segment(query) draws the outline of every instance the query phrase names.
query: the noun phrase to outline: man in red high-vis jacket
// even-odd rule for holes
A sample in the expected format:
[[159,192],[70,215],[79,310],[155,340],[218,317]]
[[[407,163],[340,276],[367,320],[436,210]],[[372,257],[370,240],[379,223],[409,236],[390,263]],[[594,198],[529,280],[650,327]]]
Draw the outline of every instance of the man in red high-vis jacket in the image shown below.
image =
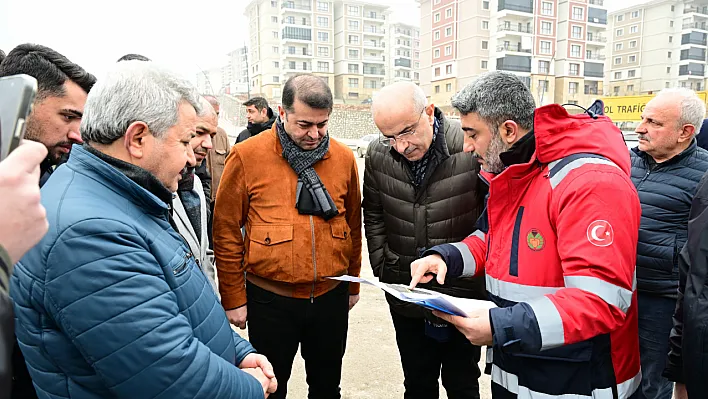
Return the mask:
[[493,398],[582,397],[623,399],[633,397],[641,379],[639,356],[635,278],[636,247],[641,210],[637,193],[629,177],[630,165],[629,155],[620,133],[608,117],[587,113],[571,115],[557,103],[534,110],[534,100],[528,88],[514,74],[493,72],[481,76],[453,98],[453,106],[460,111],[466,151],[475,152],[483,166],[482,176],[490,185],[486,211],[478,223],[478,230],[460,243],[439,245],[427,251],[427,256],[411,264],[413,285],[431,280],[434,273],[441,284],[446,276],[470,276],[486,273],[486,286],[490,299],[499,307],[474,313],[467,318],[439,315],[458,327],[472,343],[489,346],[487,360],[491,365]]

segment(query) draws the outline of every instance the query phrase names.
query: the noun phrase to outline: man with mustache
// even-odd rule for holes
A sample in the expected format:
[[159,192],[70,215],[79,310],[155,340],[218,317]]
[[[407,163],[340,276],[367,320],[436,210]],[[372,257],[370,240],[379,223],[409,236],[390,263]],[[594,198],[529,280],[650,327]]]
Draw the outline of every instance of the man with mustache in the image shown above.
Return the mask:
[[27,120],[25,138],[42,143],[48,150],[48,156],[42,164],[40,184],[44,184],[53,171],[54,167],[64,162],[68,159],[73,144],[82,144],[79,128],[87,95],[96,81],[95,77],[57,52],[47,47],[34,44],[22,44],[10,51],[0,66],[0,77],[26,73],[38,80],[38,91],[31,113]]
[[[669,378],[662,377],[670,347],[669,342],[679,286],[679,253],[687,241],[689,216],[693,198],[702,177],[708,169],[708,151],[697,146],[696,135],[699,131],[706,111],[705,103],[692,90],[684,88],[664,89],[647,103],[636,131],[639,136],[638,146],[630,151],[632,166],[632,180],[638,192],[642,208],[642,214],[637,247],[637,276],[639,338],[642,375],[640,398],[651,399],[671,399],[673,391],[672,381],[683,383],[680,361],[676,362],[680,355],[674,344],[667,373]],[[677,394],[685,388],[680,384],[676,384]]]
[[584,397],[623,399],[635,397],[641,378],[637,324],[637,307],[634,279],[637,240],[641,208],[629,175],[631,167],[628,153],[620,132],[608,117],[591,114],[571,115],[560,105],[554,104],[534,109],[534,99],[528,87],[513,73],[496,71],[483,74],[453,97],[452,105],[461,112],[461,125],[465,135],[465,151],[477,153],[482,160],[482,178],[490,184],[487,206],[476,231],[459,243],[438,245],[426,252],[427,256],[411,263],[412,286],[436,278],[442,285],[449,278],[484,274],[489,298],[497,307],[468,311],[468,318],[433,312],[454,325],[474,344],[488,346],[493,399]]
[[[284,85],[278,119],[271,129],[234,146],[228,158],[215,206],[214,232],[216,261],[222,303],[230,322],[244,330],[248,320],[249,338],[256,349],[270,360],[278,379],[278,389],[270,398],[285,398],[293,361],[299,346],[305,362],[310,398],[339,398],[342,361],[346,344],[349,311],[359,300],[359,286],[327,278],[346,274],[358,277],[361,265],[361,196],[356,162],[351,148],[329,137],[328,124],[333,107],[332,91],[320,77],[309,74],[292,76]],[[240,234],[244,226],[246,235]]]
[[202,111],[197,117],[196,136],[190,141],[195,155],[195,163],[187,165],[182,173],[173,205],[175,213],[175,221],[179,232],[188,244],[198,263],[207,276],[214,290],[218,292],[214,267],[212,261],[212,250],[210,249],[209,236],[207,231],[209,215],[207,209],[209,201],[205,194],[201,180],[194,170],[203,163],[209,150],[212,149],[212,139],[216,134],[218,119],[214,109],[207,99],[200,97]]
[[[440,243],[460,241],[474,231],[474,226],[483,209],[486,188],[477,177],[481,167],[472,154],[463,152],[464,136],[458,121],[448,119],[434,104],[428,104],[423,89],[410,82],[400,82],[385,86],[373,99],[372,108],[373,119],[382,134],[379,140],[372,142],[367,152],[363,191],[364,222],[369,254],[374,273],[382,283],[410,284],[410,263],[421,256],[424,250]],[[479,372],[480,347],[472,345],[459,331],[421,308],[385,295],[389,304],[404,373],[405,399],[438,398],[441,372],[442,382],[450,399],[479,399]],[[457,279],[444,286],[432,282],[427,288],[461,297],[486,299],[483,278],[467,280]]]

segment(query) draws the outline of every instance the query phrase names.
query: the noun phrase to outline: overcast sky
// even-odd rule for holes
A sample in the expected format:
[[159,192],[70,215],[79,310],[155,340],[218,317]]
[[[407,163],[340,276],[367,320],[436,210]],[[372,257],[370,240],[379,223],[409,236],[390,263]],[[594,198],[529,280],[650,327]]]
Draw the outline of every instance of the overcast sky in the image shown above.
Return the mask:
[[[60,52],[92,73],[100,77],[113,62],[126,53],[139,53],[165,64],[193,79],[198,71],[225,65],[227,53],[243,45],[248,40],[248,20],[242,15],[249,0],[203,0],[199,1],[127,0],[109,2],[82,0],[63,2],[55,0],[0,0],[0,48],[6,52],[21,43],[31,42],[46,45]],[[377,3],[392,5],[395,19],[410,22],[419,20],[419,9],[415,0],[376,0]],[[646,0],[606,0],[610,11],[640,3]]]

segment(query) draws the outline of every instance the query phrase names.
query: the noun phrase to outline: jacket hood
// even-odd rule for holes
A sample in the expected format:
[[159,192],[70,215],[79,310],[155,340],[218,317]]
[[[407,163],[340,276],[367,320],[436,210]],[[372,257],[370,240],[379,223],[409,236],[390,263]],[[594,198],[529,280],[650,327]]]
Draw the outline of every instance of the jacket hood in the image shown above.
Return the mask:
[[609,117],[602,115],[596,115],[592,117],[586,113],[570,115],[565,108],[557,104],[552,104],[535,109],[534,117],[534,128],[536,143],[536,158],[542,163],[546,164],[574,154],[583,153],[591,153],[606,157],[620,167],[625,173],[630,174],[631,166],[628,149],[625,143],[621,132],[613,123]]

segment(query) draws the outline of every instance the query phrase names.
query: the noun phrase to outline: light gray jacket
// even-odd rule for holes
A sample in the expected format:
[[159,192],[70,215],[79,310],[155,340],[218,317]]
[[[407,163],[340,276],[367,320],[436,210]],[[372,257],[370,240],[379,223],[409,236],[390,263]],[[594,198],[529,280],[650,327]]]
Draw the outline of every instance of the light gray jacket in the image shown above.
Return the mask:
[[188,244],[190,249],[208,278],[218,297],[218,287],[216,281],[216,275],[213,260],[213,252],[209,247],[207,228],[208,223],[206,205],[207,203],[200,178],[194,175],[194,191],[198,194],[200,201],[201,233],[201,243],[196,234],[178,194],[173,194],[174,220],[178,228],[178,231]]

